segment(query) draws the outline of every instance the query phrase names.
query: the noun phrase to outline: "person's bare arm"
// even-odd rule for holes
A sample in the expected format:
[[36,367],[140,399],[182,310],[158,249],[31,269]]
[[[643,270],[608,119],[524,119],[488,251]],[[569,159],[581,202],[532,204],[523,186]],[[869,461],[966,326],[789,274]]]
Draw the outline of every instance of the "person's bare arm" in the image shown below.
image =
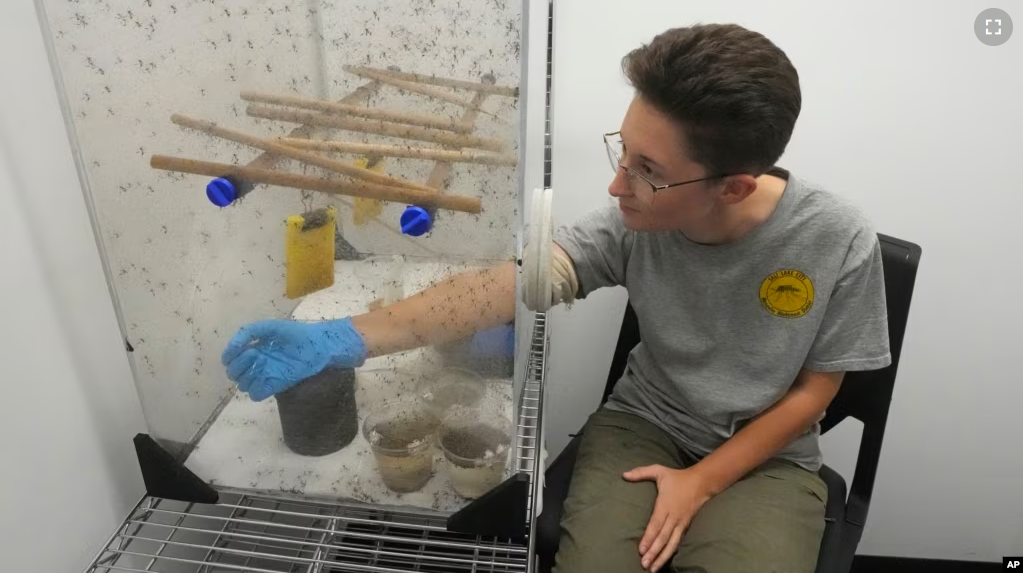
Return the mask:
[[485,270],[468,272],[454,276],[428,288],[418,294],[375,311],[353,317],[352,324],[363,338],[370,357],[384,355],[425,346],[439,344],[466,337],[476,332],[510,322],[515,317],[515,302],[516,266],[512,261]]

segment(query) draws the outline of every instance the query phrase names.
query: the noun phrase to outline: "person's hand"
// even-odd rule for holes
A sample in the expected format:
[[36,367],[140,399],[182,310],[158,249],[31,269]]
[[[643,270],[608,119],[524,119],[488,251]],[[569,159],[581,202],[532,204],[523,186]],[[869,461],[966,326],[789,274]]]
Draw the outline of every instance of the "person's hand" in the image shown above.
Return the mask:
[[353,327],[350,318],[312,323],[283,320],[265,320],[243,326],[228,343],[222,355],[222,362],[230,379],[236,382],[241,392],[247,392],[253,401],[262,401],[320,372],[328,367],[351,368],[362,366],[367,357],[367,350],[362,337]]
[[657,572],[672,556],[677,548],[683,533],[698,510],[711,497],[700,476],[690,469],[672,469],[657,464],[633,469],[622,475],[629,482],[652,481],[656,483],[658,493],[652,515],[638,548],[643,568],[650,572]]

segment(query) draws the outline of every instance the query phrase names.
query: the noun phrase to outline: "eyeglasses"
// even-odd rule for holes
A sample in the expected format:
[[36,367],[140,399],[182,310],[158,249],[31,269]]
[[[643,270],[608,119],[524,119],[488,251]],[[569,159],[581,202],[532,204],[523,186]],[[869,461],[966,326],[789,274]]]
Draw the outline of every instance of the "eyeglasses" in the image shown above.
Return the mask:
[[620,131],[603,134],[604,141],[612,168],[616,173],[620,169],[625,171],[630,190],[635,194],[638,199],[647,203],[652,202],[657,191],[703,181],[727,177],[727,175],[710,176],[676,183],[659,185],[632,169],[622,164],[622,156],[625,155],[622,139],[614,137],[620,135]]

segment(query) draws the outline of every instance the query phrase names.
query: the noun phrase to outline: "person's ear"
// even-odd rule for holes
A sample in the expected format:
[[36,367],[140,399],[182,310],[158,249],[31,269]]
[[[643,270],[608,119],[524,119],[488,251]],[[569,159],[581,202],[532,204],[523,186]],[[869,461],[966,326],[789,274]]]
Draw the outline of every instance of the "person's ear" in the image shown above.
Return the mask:
[[751,175],[744,174],[726,177],[724,181],[721,185],[723,186],[720,195],[721,200],[726,204],[736,204],[744,200],[756,190],[757,186],[757,180]]

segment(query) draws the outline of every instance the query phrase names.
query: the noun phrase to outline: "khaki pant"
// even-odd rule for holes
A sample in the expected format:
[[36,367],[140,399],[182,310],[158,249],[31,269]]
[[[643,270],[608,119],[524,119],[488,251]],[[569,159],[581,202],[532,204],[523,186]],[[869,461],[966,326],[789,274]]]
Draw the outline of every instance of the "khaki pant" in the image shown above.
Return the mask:
[[[602,409],[592,415],[585,426],[561,524],[561,538],[554,571],[577,572],[642,572],[638,547],[652,512],[658,490],[653,482],[627,483],[621,473],[636,467],[657,464],[680,469],[696,463],[691,457],[680,451],[665,432],[638,416]],[[680,572],[814,571],[825,522],[826,486],[817,474],[783,461],[769,461],[706,503],[692,520],[669,566]]]

